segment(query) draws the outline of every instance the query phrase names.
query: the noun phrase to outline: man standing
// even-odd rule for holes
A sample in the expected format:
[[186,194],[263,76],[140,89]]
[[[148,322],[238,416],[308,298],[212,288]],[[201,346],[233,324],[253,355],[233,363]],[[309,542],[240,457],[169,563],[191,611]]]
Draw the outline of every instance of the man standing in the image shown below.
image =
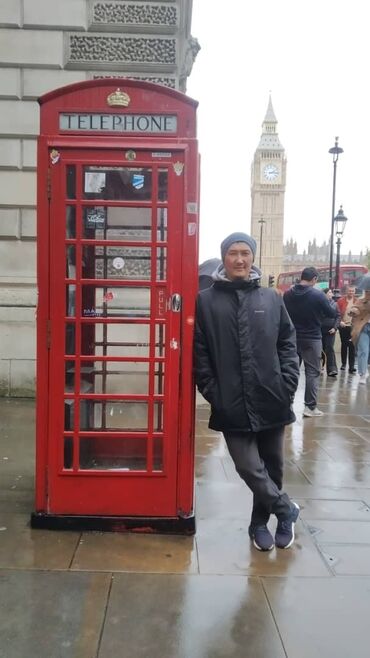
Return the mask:
[[322,416],[323,412],[317,408],[317,402],[320,374],[322,344],[321,323],[324,318],[335,318],[337,311],[330,304],[324,293],[314,287],[318,279],[318,271],[313,267],[307,267],[302,272],[300,282],[284,293],[284,301],[288,312],[296,329],[297,341],[297,349],[300,363],[304,362],[306,379],[303,417],[310,417]]
[[347,356],[348,354],[348,361],[349,373],[353,374],[356,372],[355,363],[355,346],[351,339],[352,321],[352,316],[351,311],[353,306],[357,301],[355,294],[356,288],[350,285],[346,290],[346,294],[338,300],[337,305],[341,316],[341,320],[339,326],[339,330],[341,342],[341,370],[346,370]]
[[[253,265],[257,242],[250,236],[239,232],[228,236],[221,244],[222,262],[213,274],[214,284],[198,294],[195,336],[195,370],[198,389],[211,405],[209,428],[223,432],[230,453],[238,473],[253,492],[253,506],[249,535],[258,550],[270,550],[275,546],[288,549],[294,542],[294,526],[299,514],[299,507],[282,491],[284,426],[296,420],[291,406],[299,379],[299,371],[294,329],[281,298],[274,289],[260,287],[261,272]],[[278,522],[274,540],[267,526],[271,514],[276,514]]]

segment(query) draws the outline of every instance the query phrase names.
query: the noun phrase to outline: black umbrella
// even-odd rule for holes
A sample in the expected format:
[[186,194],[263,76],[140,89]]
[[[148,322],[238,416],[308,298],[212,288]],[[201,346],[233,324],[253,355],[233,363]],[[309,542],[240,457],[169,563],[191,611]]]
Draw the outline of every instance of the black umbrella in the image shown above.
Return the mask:
[[357,286],[358,289],[363,291],[370,290],[370,274],[367,274],[363,276],[358,283]]
[[199,290],[202,290],[208,288],[212,285],[213,281],[212,276],[213,273],[222,261],[218,258],[212,258],[214,259],[209,259],[200,264],[198,272],[199,278]]

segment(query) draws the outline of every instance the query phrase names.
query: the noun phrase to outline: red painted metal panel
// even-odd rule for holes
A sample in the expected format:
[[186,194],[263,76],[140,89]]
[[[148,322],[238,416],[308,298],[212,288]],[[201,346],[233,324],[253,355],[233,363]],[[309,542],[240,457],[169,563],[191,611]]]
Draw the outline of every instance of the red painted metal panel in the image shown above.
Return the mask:
[[[38,228],[38,276],[39,280],[36,511],[42,514],[163,517],[185,517],[193,514],[194,442],[194,388],[192,374],[192,352],[194,305],[198,279],[198,158],[195,137],[195,102],[174,91],[126,80],[123,84],[131,99],[130,111],[177,114],[177,135],[166,135],[58,134],[58,112],[126,112],[128,108],[107,110],[106,98],[116,87],[116,82],[104,80],[78,84],[48,94],[41,99],[41,135],[39,139]],[[131,219],[131,229],[115,229],[124,214]],[[132,197],[120,197],[122,190],[129,175]],[[132,231],[137,215],[144,226]],[[125,260],[132,261],[131,275]],[[137,197],[132,189],[144,190]],[[104,180],[102,189],[93,186]],[[121,341],[119,331],[127,332]],[[176,295],[182,298],[181,310]]]

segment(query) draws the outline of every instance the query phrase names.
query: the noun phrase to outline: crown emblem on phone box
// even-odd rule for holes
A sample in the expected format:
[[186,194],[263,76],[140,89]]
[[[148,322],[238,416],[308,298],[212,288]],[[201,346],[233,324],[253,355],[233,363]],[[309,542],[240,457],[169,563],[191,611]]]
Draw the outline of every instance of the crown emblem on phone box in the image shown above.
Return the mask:
[[121,88],[117,88],[116,91],[113,92],[107,96],[107,102],[109,106],[120,106],[127,107],[130,103],[131,100],[128,94],[120,89]]

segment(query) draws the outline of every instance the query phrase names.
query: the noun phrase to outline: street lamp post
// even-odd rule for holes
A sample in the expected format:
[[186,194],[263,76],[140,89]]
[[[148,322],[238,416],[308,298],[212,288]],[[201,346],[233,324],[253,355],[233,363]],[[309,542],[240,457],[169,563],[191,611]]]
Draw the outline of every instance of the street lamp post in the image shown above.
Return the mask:
[[334,241],[334,233],[335,211],[336,180],[336,174],[337,162],[340,154],[343,153],[343,149],[338,146],[339,137],[335,137],[335,146],[328,150],[333,156],[333,178],[332,201],[332,207],[331,226],[330,241],[329,264],[329,287],[332,288],[333,278],[333,263]]
[[261,269],[262,258],[262,254],[263,234],[263,226],[265,223],[265,219],[264,221],[262,214],[260,220],[258,220],[258,222],[260,225],[260,241],[259,260],[259,268]]
[[347,220],[347,218],[344,214],[342,206],[340,208],[335,218],[334,217],[335,230],[337,238],[336,247],[336,257],[335,280],[335,287],[337,291],[339,287],[340,258],[341,239],[343,235]]

